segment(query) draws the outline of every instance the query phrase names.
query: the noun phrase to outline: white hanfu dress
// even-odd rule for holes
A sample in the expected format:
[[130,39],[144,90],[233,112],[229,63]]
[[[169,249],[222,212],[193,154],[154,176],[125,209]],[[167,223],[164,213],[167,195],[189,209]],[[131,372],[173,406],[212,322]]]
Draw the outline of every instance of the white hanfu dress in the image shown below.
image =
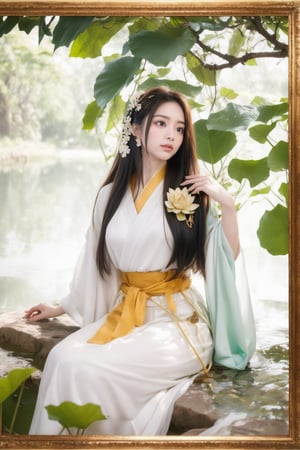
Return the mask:
[[[176,306],[176,314],[181,326],[163,309],[167,307],[165,297],[159,296],[147,301],[146,318],[144,325],[135,328],[128,335],[113,340],[105,344],[93,344],[87,342],[97,331],[107,315],[121,300],[119,271],[132,272],[165,271],[171,254],[172,236],[165,219],[162,198],[163,182],[160,182],[138,213],[129,187],[120,206],[108,226],[106,238],[108,251],[112,262],[112,272],[105,280],[101,279],[96,267],[95,256],[102,216],[109,195],[110,185],[101,189],[97,200],[94,221],[87,232],[85,245],[76,266],[69,295],[60,302],[66,313],[72,317],[81,328],[55,346],[49,354],[44,368],[36,408],[29,434],[60,434],[61,428],[58,422],[49,420],[45,407],[50,404],[57,405],[64,401],[71,401],[78,404],[93,403],[100,405],[107,419],[95,423],[88,428],[85,434],[104,435],[162,435],[167,433],[175,401],[184,393],[193,381],[195,375],[202,372],[199,355],[204,365],[209,365],[213,356],[214,346],[212,335],[218,339],[209,323],[206,306],[199,292],[193,287],[184,292],[189,301],[180,293],[173,294],[173,300]],[[229,280],[220,283],[232,285],[234,281],[234,266],[232,254],[219,225],[210,224],[207,251],[211,273],[208,278],[213,280],[215,271],[224,266],[223,276]],[[239,344],[237,367],[244,368],[249,360],[255,346],[252,332],[251,339]],[[219,255],[215,244],[210,244],[209,240],[214,241],[216,231],[224,245]],[[189,319],[196,308],[200,319],[194,324]],[[246,312],[237,305],[240,316]],[[211,286],[208,296],[216,294]],[[229,352],[225,347],[225,360]],[[234,293],[233,302],[238,302]],[[217,320],[213,317],[213,325]]]

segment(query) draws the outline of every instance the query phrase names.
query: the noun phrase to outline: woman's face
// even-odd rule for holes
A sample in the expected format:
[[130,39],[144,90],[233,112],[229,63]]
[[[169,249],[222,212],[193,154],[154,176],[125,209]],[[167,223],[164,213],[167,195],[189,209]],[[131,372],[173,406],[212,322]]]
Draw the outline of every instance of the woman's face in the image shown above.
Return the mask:
[[177,102],[170,101],[160,105],[155,112],[151,121],[146,144],[145,139],[145,133],[147,122],[147,116],[145,119],[140,128],[138,133],[142,143],[142,153],[143,159],[147,158],[147,162],[151,162],[153,166],[160,166],[174,155],[175,155],[183,142],[185,123],[184,114],[182,109]]

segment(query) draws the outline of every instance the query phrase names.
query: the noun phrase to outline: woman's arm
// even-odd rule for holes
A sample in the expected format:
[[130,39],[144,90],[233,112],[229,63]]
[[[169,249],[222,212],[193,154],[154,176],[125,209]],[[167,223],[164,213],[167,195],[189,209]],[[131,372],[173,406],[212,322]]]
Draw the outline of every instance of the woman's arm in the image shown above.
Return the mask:
[[208,195],[214,200],[220,204],[222,213],[222,226],[227,239],[232,249],[235,259],[238,255],[240,250],[239,234],[237,217],[233,198],[230,193],[219,184],[213,177],[206,175],[195,175],[187,176],[185,181],[180,185],[184,186],[188,186],[188,189],[191,194],[197,194],[201,191],[205,192]]
[[64,309],[60,306],[54,307],[47,305],[43,304],[39,304],[30,308],[29,310],[25,311],[25,313],[24,318],[32,322],[50,318],[59,316],[65,313]]

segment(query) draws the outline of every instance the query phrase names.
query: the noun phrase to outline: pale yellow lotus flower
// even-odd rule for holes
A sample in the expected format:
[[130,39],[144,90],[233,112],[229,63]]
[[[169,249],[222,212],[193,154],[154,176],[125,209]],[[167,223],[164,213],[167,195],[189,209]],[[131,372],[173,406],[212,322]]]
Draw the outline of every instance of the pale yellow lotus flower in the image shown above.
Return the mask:
[[185,186],[182,190],[178,187],[175,189],[170,188],[167,194],[167,200],[165,203],[168,212],[174,213],[179,221],[184,221],[187,219],[186,215],[192,215],[199,206],[199,204],[193,202],[195,197],[191,195]]

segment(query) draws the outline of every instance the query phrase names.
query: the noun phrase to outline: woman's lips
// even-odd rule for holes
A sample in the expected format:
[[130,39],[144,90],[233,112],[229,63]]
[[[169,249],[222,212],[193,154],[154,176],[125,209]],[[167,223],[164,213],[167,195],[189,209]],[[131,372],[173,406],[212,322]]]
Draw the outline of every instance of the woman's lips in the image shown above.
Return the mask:
[[173,150],[173,146],[169,144],[164,144],[162,145],[161,146],[161,147],[167,150]]

